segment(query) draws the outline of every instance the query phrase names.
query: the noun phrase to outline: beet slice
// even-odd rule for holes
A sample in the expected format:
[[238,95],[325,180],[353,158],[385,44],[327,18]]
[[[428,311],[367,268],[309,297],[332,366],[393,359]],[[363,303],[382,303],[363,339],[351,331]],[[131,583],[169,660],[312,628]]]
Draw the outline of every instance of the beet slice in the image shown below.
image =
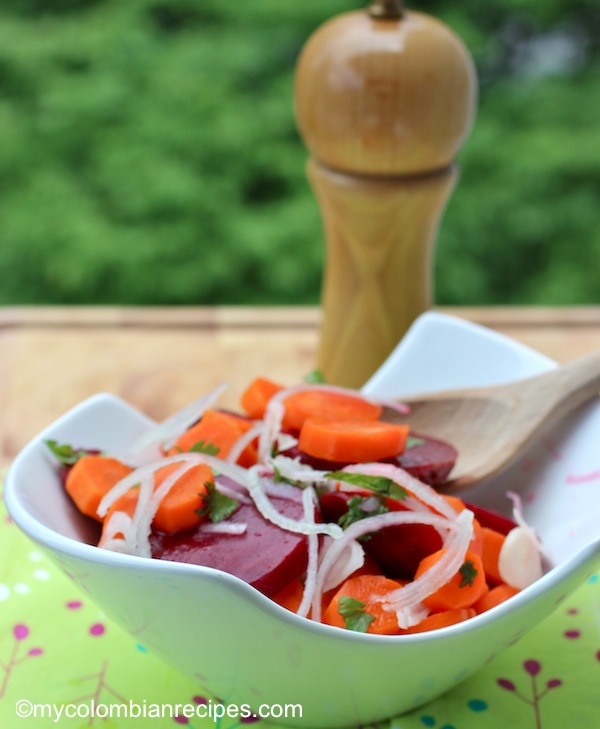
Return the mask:
[[392,461],[423,482],[432,486],[438,486],[445,483],[455,463],[457,456],[457,451],[452,445],[442,440],[418,434],[412,432],[410,436],[424,442],[408,448],[402,454]]
[[[212,567],[237,576],[268,596],[273,596],[306,570],[308,549],[306,536],[284,530],[263,518],[253,504],[241,504],[232,516],[227,519],[228,523],[247,524],[247,531],[241,535],[203,533],[201,526],[171,536],[155,530],[150,537],[153,558]],[[285,516],[297,520],[303,519],[303,508],[300,498],[283,498],[275,495],[271,500],[276,509]]]
[[412,580],[422,559],[442,548],[442,539],[436,530],[428,525],[408,524],[387,527],[372,535],[363,545],[366,553],[377,561],[385,575],[395,579]]
[[482,527],[492,529],[502,534],[507,535],[511,530],[517,526],[516,522],[509,518],[499,513],[473,504],[468,502],[464,502],[466,507],[474,512],[474,516]]

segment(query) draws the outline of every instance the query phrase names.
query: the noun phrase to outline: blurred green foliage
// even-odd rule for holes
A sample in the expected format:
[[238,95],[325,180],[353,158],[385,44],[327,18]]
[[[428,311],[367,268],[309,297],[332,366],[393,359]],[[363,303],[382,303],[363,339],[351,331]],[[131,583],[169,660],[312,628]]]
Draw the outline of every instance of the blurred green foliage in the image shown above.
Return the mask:
[[[293,71],[299,51],[311,32],[331,15],[365,6],[356,0],[38,0],[2,0],[0,16],[0,303],[122,303],[126,304],[317,303],[324,255],[320,215],[304,174],[306,152],[297,133],[293,115]],[[600,301],[600,20],[595,0],[417,0],[410,7],[440,16],[461,35],[474,55],[482,85],[477,124],[460,157],[462,177],[445,214],[437,248],[436,299],[439,304],[525,303],[564,304]]]

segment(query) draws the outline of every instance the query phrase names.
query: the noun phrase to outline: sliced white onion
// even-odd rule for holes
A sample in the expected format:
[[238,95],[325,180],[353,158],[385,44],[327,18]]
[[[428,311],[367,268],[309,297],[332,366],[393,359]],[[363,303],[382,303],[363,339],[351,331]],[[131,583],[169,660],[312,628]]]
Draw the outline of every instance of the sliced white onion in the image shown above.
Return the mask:
[[424,620],[430,613],[429,609],[422,603],[417,603],[411,607],[407,607],[401,608],[396,611],[396,615],[399,628],[405,630],[418,624]]
[[318,523],[308,523],[304,520],[298,521],[285,516],[278,511],[271,502],[267,495],[264,484],[255,468],[247,469],[247,477],[245,483],[258,511],[262,514],[264,518],[283,529],[296,533],[305,534],[327,534],[335,538],[341,536],[343,530],[338,525],[326,522]]
[[249,526],[245,523],[230,522],[224,521],[222,522],[206,522],[202,524],[200,531],[211,534],[236,535],[242,535],[246,533]]
[[513,502],[513,518],[517,525],[523,529],[527,534],[532,543],[541,555],[550,561],[551,557],[542,544],[536,532],[527,522],[524,518],[522,501],[520,495],[512,491],[507,491],[506,496]]
[[131,546],[133,554],[147,558],[151,557],[151,552],[149,540],[152,519],[156,510],[151,498],[154,486],[154,479],[153,474],[146,474],[141,480],[136,507],[132,518],[132,522],[134,530],[134,538]]
[[326,482],[325,476],[327,472],[314,469],[310,466],[301,462],[298,457],[294,458],[290,458],[279,454],[273,458],[269,458],[265,465],[271,467],[271,473],[276,469],[279,474],[287,480],[302,483],[315,483],[323,481]]
[[[114,547],[116,542],[120,552],[121,550],[131,554],[131,547],[134,537],[134,530],[131,516],[124,512],[114,511],[103,525],[102,536],[98,546],[103,548],[110,549]],[[117,539],[116,534],[123,535]]]
[[262,423],[258,423],[241,435],[232,446],[228,454],[225,459],[227,462],[236,463],[243,452],[254,440],[260,436],[264,429],[264,425]]
[[[308,537],[308,560],[302,600],[298,608],[297,612],[301,617],[306,617],[311,606],[316,585],[316,579],[318,564],[319,538],[317,534],[313,532]],[[309,486],[302,493],[302,497],[304,509],[304,519],[306,523],[314,525],[315,521],[314,517],[316,504],[316,496],[313,489]]]
[[364,565],[365,557],[364,549],[358,541],[353,540],[346,545],[331,569],[330,569],[323,582],[322,591],[326,592],[335,588],[342,584],[349,576]]
[[217,480],[216,486],[217,490],[223,495],[240,503],[245,505],[249,505],[253,503],[251,498],[244,492],[240,490],[230,487],[224,484]]
[[441,548],[446,550],[439,560],[420,576],[408,584],[383,596],[382,601],[387,609],[397,613],[406,608],[412,608],[450,581],[464,563],[466,552],[473,535],[473,514],[470,510],[466,509],[459,514],[455,520],[447,520],[448,530],[448,535]]
[[303,501],[303,494],[304,490],[298,487],[288,483],[275,481],[270,478],[263,478],[262,481],[266,494],[270,497],[276,497],[288,500],[299,502]]
[[228,385],[221,385],[209,393],[202,396],[147,431],[132,444],[126,453],[121,455],[121,459],[127,463],[136,462],[142,453],[155,446],[161,445],[167,450],[172,447],[180,436],[202,417],[205,412],[212,407],[222,393]]

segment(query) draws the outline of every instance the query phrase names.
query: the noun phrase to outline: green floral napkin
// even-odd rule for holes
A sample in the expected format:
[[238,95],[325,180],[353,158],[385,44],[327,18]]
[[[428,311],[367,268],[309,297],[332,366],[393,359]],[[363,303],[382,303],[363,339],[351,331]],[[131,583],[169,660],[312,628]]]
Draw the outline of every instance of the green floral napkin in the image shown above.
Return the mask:
[[[109,718],[88,715],[91,705],[134,704],[140,707],[156,704],[196,706],[216,702],[202,687],[162,663],[148,649],[108,620],[101,611],[41,554],[37,547],[12,524],[0,499],[0,726],[4,729],[95,726],[107,729],[165,729],[184,725],[191,729],[229,729],[244,723],[238,719],[189,718],[182,714],[165,718]],[[389,721],[389,729],[595,729],[600,726],[600,578],[596,575],[583,585],[561,608],[520,642],[448,694],[414,712]],[[65,717],[66,708],[80,716]]]

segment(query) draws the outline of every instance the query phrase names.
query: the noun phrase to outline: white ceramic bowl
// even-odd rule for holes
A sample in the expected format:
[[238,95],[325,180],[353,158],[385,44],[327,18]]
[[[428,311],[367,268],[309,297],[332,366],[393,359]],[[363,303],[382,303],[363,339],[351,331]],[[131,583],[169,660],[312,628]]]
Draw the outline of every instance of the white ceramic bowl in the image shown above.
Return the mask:
[[[369,723],[413,709],[459,683],[545,617],[598,567],[600,552],[600,503],[596,491],[599,464],[600,404],[588,406],[533,447],[510,471],[465,495],[468,499],[510,514],[510,504],[504,493],[509,488],[523,494],[526,517],[537,529],[557,565],[538,582],[498,608],[460,624],[432,633],[390,637],[355,633],[317,624],[288,612],[233,576],[208,568],[121,555],[96,548],[91,542],[94,537],[64,494],[43,441],[51,438],[81,446],[120,449],[150,426],[152,421],[113,396],[101,394],[86,400],[46,429],[17,456],[8,474],[4,499],[15,522],[110,616],[158,654],[220,698],[236,704],[301,704],[303,718],[287,719],[288,724],[329,727]],[[364,387],[367,392],[395,395],[504,381],[531,375],[553,366],[550,360],[506,338],[460,320],[432,313],[419,318],[385,367]]]

